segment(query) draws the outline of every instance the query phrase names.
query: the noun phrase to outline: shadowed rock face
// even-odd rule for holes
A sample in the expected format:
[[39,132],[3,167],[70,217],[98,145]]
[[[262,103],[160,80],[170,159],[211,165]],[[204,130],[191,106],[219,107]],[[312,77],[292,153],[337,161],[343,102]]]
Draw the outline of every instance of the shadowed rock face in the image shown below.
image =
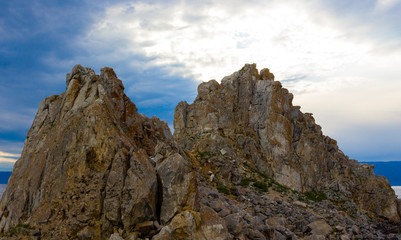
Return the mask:
[[124,93],[124,86],[111,68],[102,68],[99,76],[92,69],[76,65],[67,76],[66,92],[43,100],[26,139],[24,148],[0,202],[0,233],[8,239],[30,238],[53,239],[136,239],[140,238],[161,239],[322,239],[366,238],[373,239],[391,238],[397,229],[391,222],[399,222],[401,200],[397,200],[386,178],[374,175],[372,166],[359,164],[354,160],[349,160],[338,148],[335,141],[323,135],[320,126],[316,125],[311,114],[303,113],[291,103],[293,96],[276,81],[267,68],[259,73],[255,65],[247,65],[239,71],[223,79],[220,84],[213,80],[199,85],[198,96],[192,105],[182,102],[176,106],[174,124],[175,132],[173,137],[166,123],[155,117],[149,118],[137,112],[137,108]]
[[[335,140],[323,135],[320,126],[316,124],[311,114],[301,112],[300,107],[292,105],[293,95],[281,86],[280,82],[274,81],[274,76],[265,68],[259,74],[255,64],[247,65],[239,71],[222,79],[221,84],[213,80],[200,84],[198,88],[198,95],[193,104],[189,105],[185,102],[179,103],[175,111],[174,126],[175,130],[174,137],[185,150],[196,152],[206,152],[216,157],[211,162],[223,182],[230,185],[240,182],[243,176],[240,164],[250,164],[279,183],[300,192],[321,191],[334,200],[341,201],[352,199],[361,211],[375,217],[384,217],[398,223],[400,219],[397,209],[396,197],[387,179],[380,176],[375,176],[372,170],[374,166],[361,165],[345,156],[338,147]],[[219,167],[222,161],[221,155],[227,156],[234,161],[223,168]]]
[[[65,93],[47,98],[42,101],[32,126],[28,133],[23,152],[16,164],[8,186],[0,204],[0,229],[4,231],[18,223],[27,223],[41,227],[44,238],[87,238],[100,239],[110,235],[116,228],[125,233],[133,232],[138,223],[148,222],[168,221],[186,206],[190,209],[194,209],[196,197],[196,181],[185,157],[174,142],[167,124],[155,117],[151,119],[137,112],[137,108],[124,93],[124,86],[111,68],[101,68],[101,75],[96,75],[92,69],[77,65],[67,76],[67,88]],[[156,149],[158,143],[169,147],[161,153]],[[164,170],[177,171],[175,176]],[[158,156],[157,162],[153,157]]]

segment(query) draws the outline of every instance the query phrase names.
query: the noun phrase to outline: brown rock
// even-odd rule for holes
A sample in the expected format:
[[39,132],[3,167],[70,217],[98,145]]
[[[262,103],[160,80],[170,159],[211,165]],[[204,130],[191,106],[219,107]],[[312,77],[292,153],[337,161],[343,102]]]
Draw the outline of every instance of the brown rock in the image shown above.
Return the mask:
[[157,165],[157,170],[162,192],[162,199],[163,201],[161,207],[160,219],[162,224],[166,223],[186,206],[193,210],[196,206],[196,179],[194,174],[183,157],[179,153],[174,153],[166,158],[166,159]]
[[174,140],[166,123],[154,117],[149,118],[137,112],[136,107],[124,93],[124,86],[111,68],[103,68],[99,76],[91,69],[76,65],[66,79],[67,87],[65,93],[47,98],[40,103],[39,109],[28,135],[21,158],[17,162],[0,204],[0,230],[6,239],[136,239],[140,238],[155,239],[333,239],[347,237],[346,232],[362,238],[392,238],[399,227],[390,222],[399,222],[401,201],[397,200],[386,178],[374,175],[372,166],[348,159],[339,149],[335,140],[323,135],[320,126],[316,125],[311,114],[301,112],[299,107],[291,105],[293,96],[276,81],[268,69],[259,72],[253,63],[225,78],[219,84],[215,79],[198,86],[198,96],[193,104],[179,103],[175,112],[175,127]]
[[[23,152],[15,167],[6,190],[0,203],[0,231],[6,231],[19,222],[40,226],[42,239],[68,239],[77,237],[83,239],[108,239],[116,229],[121,233],[129,233],[139,223],[158,220],[160,214],[158,205],[166,205],[159,197],[159,189],[156,170],[152,164],[158,142],[174,147],[172,136],[166,123],[161,121],[155,117],[151,119],[137,112],[137,108],[123,92],[124,86],[111,68],[102,68],[99,76],[91,69],[77,65],[67,76],[67,88],[65,93],[44,99],[40,104],[38,112],[28,133]],[[170,177],[166,186],[170,195],[165,199],[178,206],[166,215],[171,219],[183,206],[193,207],[196,200],[195,180],[185,158],[176,153],[173,160],[166,159],[161,168],[167,172],[158,172],[163,176]],[[178,171],[185,181],[181,182],[168,172],[170,168]],[[173,184],[183,184],[178,187]],[[164,213],[167,209],[162,207]]]
[[[214,80],[201,84],[198,88],[198,95],[194,102],[189,105],[185,102],[179,103],[175,110],[174,137],[184,149],[190,152],[208,153],[207,159],[201,159],[201,163],[207,168],[212,168],[217,180],[223,182],[227,185],[237,185],[245,172],[255,169],[283,185],[300,192],[314,192],[338,202],[352,201],[356,204],[359,210],[375,218],[386,218],[394,222],[400,222],[400,217],[395,196],[387,179],[375,175],[370,166],[362,165],[353,160],[348,159],[338,147],[336,141],[322,134],[321,127],[315,123],[311,113],[301,113],[300,107],[292,105],[293,95],[278,82],[274,81],[274,77],[267,68],[258,73],[255,64],[247,64],[241,70],[223,78],[220,85]],[[225,154],[221,154],[220,149],[224,149]]]
[[197,222],[199,222],[199,214],[194,212],[186,211],[178,214],[172,219],[170,223],[162,228],[159,233],[152,238],[152,240],[168,240],[183,239],[181,240],[188,239],[197,239],[196,234]]
[[312,234],[317,235],[326,236],[331,233],[332,229],[326,222],[322,220],[318,220],[318,221],[313,222],[308,225],[312,230],[311,229]]

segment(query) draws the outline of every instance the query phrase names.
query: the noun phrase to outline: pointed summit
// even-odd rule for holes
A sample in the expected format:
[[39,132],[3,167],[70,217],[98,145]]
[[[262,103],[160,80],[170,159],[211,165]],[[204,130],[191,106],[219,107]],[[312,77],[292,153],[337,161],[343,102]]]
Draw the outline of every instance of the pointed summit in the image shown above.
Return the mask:
[[[194,209],[197,191],[189,191],[197,184],[186,156],[172,140],[172,136],[166,123],[161,121],[155,117],[151,119],[137,112],[137,108],[124,93],[124,86],[111,68],[102,68],[99,76],[91,69],[76,65],[66,77],[67,88],[65,93],[47,98],[42,101],[27,138],[21,157],[16,164],[8,185],[0,203],[0,230],[5,232],[19,223],[27,224],[34,228],[40,229],[42,239],[107,239],[118,228],[121,234],[127,235],[145,224],[145,229],[141,229],[142,236],[154,235],[159,221],[167,221],[185,208]],[[172,180],[171,171],[175,174]]]
[[401,200],[397,199],[386,178],[374,174],[372,166],[349,159],[338,147],[336,141],[324,135],[310,114],[301,112],[300,107],[292,105],[293,95],[277,81],[267,68],[258,72],[255,64],[247,64],[240,70],[222,79],[220,84],[214,80],[198,85],[198,95],[192,104],[182,102],[177,105],[174,116],[175,133],[173,137],[166,123],[155,117],[149,118],[138,112],[136,107],[124,93],[124,86],[111,68],[102,68],[99,76],[92,69],[76,65],[66,77],[66,92],[46,98],[41,103],[27,138],[21,157],[16,164],[0,203],[0,233],[8,239],[131,239],[146,238],[154,240],[191,239],[201,240],[214,239],[392,239],[396,236],[390,232],[400,232]]
[[[398,201],[387,179],[374,174],[371,167],[359,164],[355,160],[351,160],[339,149],[335,140],[323,135],[321,127],[316,124],[312,114],[302,113],[300,107],[292,105],[293,95],[281,86],[280,82],[274,80],[274,76],[268,69],[264,69],[259,73],[255,64],[246,64],[241,70],[223,78],[220,84],[214,80],[200,84],[198,88],[198,95],[195,101],[189,105],[185,102],[179,103],[175,110],[174,126],[175,130],[174,137],[185,150],[195,152],[209,152],[215,159],[209,164],[205,163],[205,167],[215,169],[215,174],[219,181],[233,187],[244,179],[251,177],[244,173],[244,169],[257,169],[263,174],[284,186],[300,192],[307,192],[316,191],[329,197],[333,201],[344,202],[352,198],[353,207],[375,218],[383,217],[395,222],[400,222],[400,210],[398,206]],[[232,159],[231,163],[224,159]],[[221,155],[223,149],[225,154]]]

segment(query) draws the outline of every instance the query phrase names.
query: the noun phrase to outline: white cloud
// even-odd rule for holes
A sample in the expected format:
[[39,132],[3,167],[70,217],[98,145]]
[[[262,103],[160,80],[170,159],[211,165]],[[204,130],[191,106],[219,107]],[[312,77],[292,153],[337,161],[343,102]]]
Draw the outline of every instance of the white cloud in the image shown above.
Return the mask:
[[400,0],[376,0],[376,7],[375,5],[376,10],[380,11],[384,11],[388,10],[401,2]]
[[0,157],[20,157],[20,154],[15,154],[6,152],[0,151]]
[[[216,1],[209,5],[176,2],[147,4],[143,3],[118,4],[107,9],[104,15],[97,19],[89,34],[85,37],[88,48],[102,48],[108,46],[115,47],[117,52],[122,50],[126,53],[141,54],[152,59],[143,67],[156,66],[169,67],[172,74],[179,74],[185,77],[193,76],[200,81],[206,81],[213,78],[218,80],[241,67],[244,63],[255,62],[260,66],[271,68],[275,74],[283,79],[305,72],[319,76],[327,74],[359,60],[369,49],[369,44],[349,41],[342,34],[341,29],[337,29],[325,23],[328,19],[323,19],[309,10],[307,4],[298,4],[292,1],[286,3],[273,1],[268,3],[247,3],[239,1],[222,4]],[[122,43],[121,48],[116,46],[115,42]]]
[[3,162],[10,163],[14,163],[18,160],[15,158],[19,158],[20,156],[20,154],[16,154],[2,151],[0,151],[0,163]]
[[394,190],[399,199],[401,199],[401,186],[392,186],[392,187]]
[[[386,19],[380,11],[386,11],[398,4],[399,0],[378,0],[375,6],[364,8],[364,12],[371,11],[354,18],[352,13],[348,12],[344,19],[338,17],[339,12],[330,11],[317,1],[232,1],[224,3],[212,0],[205,4],[186,1],[118,3],[109,7],[95,20],[88,33],[79,39],[79,44],[89,52],[96,53],[99,59],[126,59],[133,67],[145,69],[157,67],[167,70],[173,75],[193,78],[199,81],[218,80],[242,67],[244,63],[257,63],[259,68],[268,67],[289,91],[296,93],[294,103],[302,106],[304,111],[313,113],[326,134],[335,136],[339,142],[346,142],[351,128],[359,129],[359,134],[363,129],[376,128],[383,126],[397,126],[401,121],[401,96],[397,91],[401,86],[401,54],[397,34],[391,37],[376,37],[376,31]],[[369,146],[384,139],[373,139],[368,144],[362,136],[358,140]],[[366,16],[377,17],[380,23],[365,19]],[[353,146],[361,152],[363,147],[354,142]],[[401,144],[401,140],[396,138],[394,143]],[[353,5],[356,12],[359,4]],[[145,102],[152,105],[157,103]]]
[[14,163],[18,160],[16,159],[8,158],[0,157],[0,162],[5,162]]
[[[101,48],[108,45],[116,48],[116,52],[122,51],[126,54],[142,54],[149,58],[143,67],[160,66],[168,69],[173,74],[178,74],[185,77],[193,76],[199,81],[206,81],[213,78],[218,80],[238,69],[245,63],[256,62],[260,68],[269,67],[276,76],[277,80],[284,80],[304,76],[302,80],[284,83],[292,92],[299,93],[319,92],[324,95],[328,90],[334,99],[338,99],[343,90],[352,86],[357,94],[365,94],[359,91],[360,85],[365,91],[373,91],[369,99],[382,98],[373,92],[379,87],[390,82],[399,82],[401,58],[399,53],[382,52],[379,46],[373,41],[350,38],[347,34],[349,30],[342,29],[340,24],[336,24],[336,19],[324,14],[324,11],[304,2],[294,1],[278,1],[246,3],[238,1],[222,4],[218,1],[213,1],[205,5],[197,3],[180,2],[156,3],[149,4],[142,2],[117,4],[106,9],[105,13],[96,22],[86,37],[89,48]],[[114,42],[123,43],[119,48]],[[400,97],[396,96],[397,101]]]
[[[24,142],[9,141],[5,140],[0,140],[0,154],[1,152],[0,157],[19,157],[24,145]],[[7,155],[13,155],[11,156],[5,156]],[[5,155],[2,155],[3,154]]]

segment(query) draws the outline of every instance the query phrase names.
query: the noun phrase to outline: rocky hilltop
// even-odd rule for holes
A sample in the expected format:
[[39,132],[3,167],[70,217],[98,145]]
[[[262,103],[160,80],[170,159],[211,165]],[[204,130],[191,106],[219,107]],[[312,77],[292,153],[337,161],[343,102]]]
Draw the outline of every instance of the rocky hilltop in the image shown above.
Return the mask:
[[181,102],[175,109],[173,137],[166,123],[155,117],[149,118],[137,112],[137,108],[124,93],[124,86],[111,68],[102,68],[99,76],[92,69],[76,65],[66,77],[67,92],[43,99],[27,137],[21,157],[17,162],[0,204],[0,230],[4,239],[146,239],[348,239],[352,238],[381,239],[397,239],[400,228],[401,204],[386,178],[374,174],[373,167],[350,159],[339,150],[336,141],[322,134],[321,127],[315,124],[312,114],[302,113],[299,107],[291,105],[293,96],[276,81],[268,69],[258,70],[253,63],[224,78],[220,84],[214,79],[198,86],[198,96],[192,104]]

